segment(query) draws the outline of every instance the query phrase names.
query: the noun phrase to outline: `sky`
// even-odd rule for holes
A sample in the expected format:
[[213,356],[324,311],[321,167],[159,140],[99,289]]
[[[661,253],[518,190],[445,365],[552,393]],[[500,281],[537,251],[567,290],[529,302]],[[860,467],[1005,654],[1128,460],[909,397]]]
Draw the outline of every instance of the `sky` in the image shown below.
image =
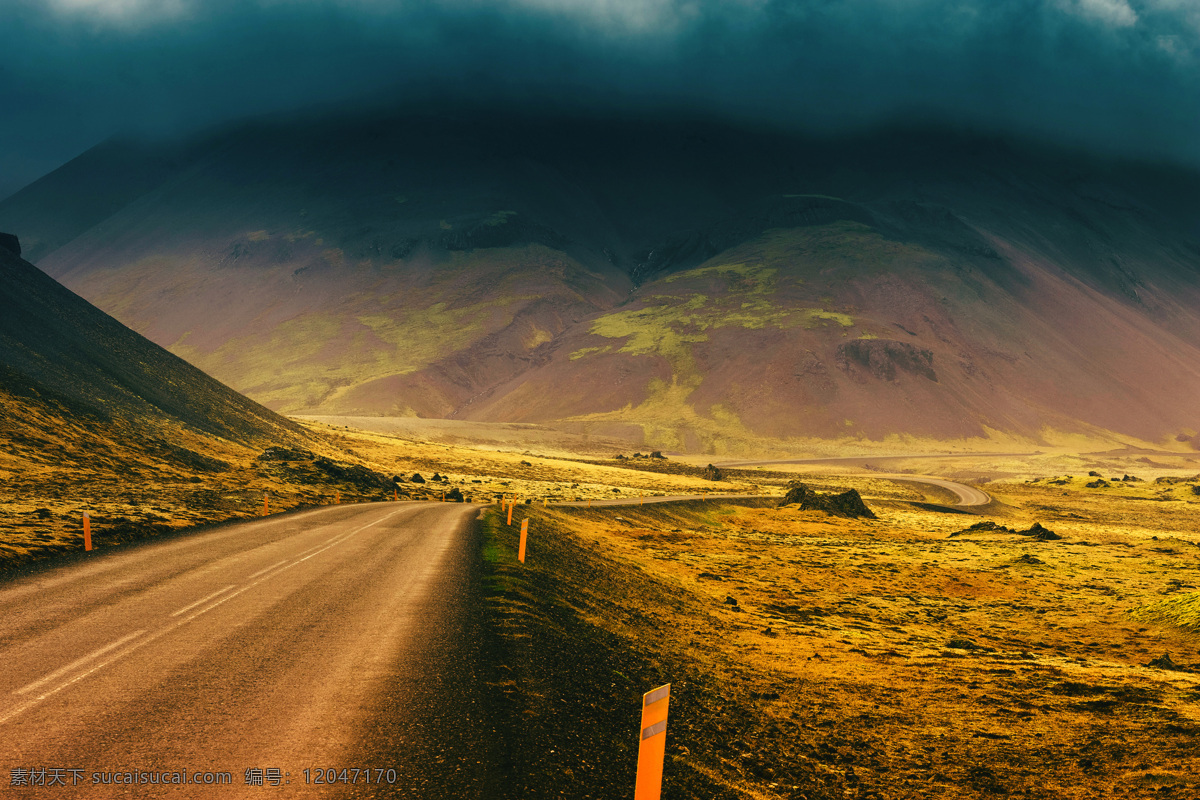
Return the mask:
[[818,132],[854,130],[902,119],[1034,137],[1100,151],[1200,165],[1200,0],[0,0],[0,199],[105,139],[122,132],[167,137],[251,115],[363,99],[401,102],[414,96],[467,97],[496,94],[517,103],[650,107]]

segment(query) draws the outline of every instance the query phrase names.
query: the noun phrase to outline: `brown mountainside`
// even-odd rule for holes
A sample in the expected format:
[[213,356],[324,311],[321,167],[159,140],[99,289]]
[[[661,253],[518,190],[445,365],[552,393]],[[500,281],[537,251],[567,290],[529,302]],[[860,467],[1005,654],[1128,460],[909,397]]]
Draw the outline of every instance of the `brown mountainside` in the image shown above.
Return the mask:
[[0,431],[3,454],[0,467],[8,503],[25,501],[19,486],[38,486],[37,494],[70,503],[84,500],[102,483],[106,494],[125,492],[126,484],[188,483],[193,476],[226,472],[232,459],[251,458],[270,444],[307,442],[311,436],[296,424],[242,396],[129,329],[62,286],[6,248],[0,247],[0,403],[5,421]]
[[486,108],[458,115],[429,110],[313,121],[272,119],[172,146],[108,143],[0,204],[0,228],[15,226],[42,268],[146,336],[270,407],[288,413],[408,415],[549,423],[645,439],[648,444],[717,453],[834,439],[876,442],[897,434],[939,441],[1046,443],[1083,435],[1089,442],[1168,441],[1195,436],[1200,367],[1200,178],[1183,170],[1103,161],[1023,144],[934,131],[894,131],[835,140],[739,130],[705,122],[517,118]]
[[104,422],[122,420],[151,427],[156,424],[181,426],[200,434],[246,444],[302,437],[301,427],[226,387],[178,357],[138,335],[6,249],[0,247],[0,389],[10,396],[31,404],[56,405],[78,417]]

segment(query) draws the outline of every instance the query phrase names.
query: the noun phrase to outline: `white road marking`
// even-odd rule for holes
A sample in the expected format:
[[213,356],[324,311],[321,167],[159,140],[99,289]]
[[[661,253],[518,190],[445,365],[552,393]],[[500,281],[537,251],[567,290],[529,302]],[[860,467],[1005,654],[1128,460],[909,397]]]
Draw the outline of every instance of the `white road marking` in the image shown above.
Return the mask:
[[172,617],[178,616],[236,587],[236,584],[225,587],[212,594],[176,611],[171,614]]
[[248,580],[252,580],[257,577],[265,573],[270,571],[283,564],[286,563],[287,559],[284,559],[274,564],[254,573],[248,577]]
[[92,652],[37,680],[15,691],[18,695],[27,693],[53,680],[70,671],[91,661],[145,633],[145,629],[134,632]]
[[[303,552],[307,554],[276,570],[281,562],[257,574],[270,573],[217,600],[209,605],[150,634],[102,662],[97,664],[22,704],[0,716],[1,725],[48,698],[106,667],[145,645],[179,628],[233,598],[297,565],[406,510],[402,508],[339,537],[329,540],[327,544],[312,552],[313,548]],[[107,645],[53,672],[17,691],[16,694],[26,693],[54,680],[144,634],[145,630],[139,630]],[[182,613],[224,593],[235,584],[175,613]]]

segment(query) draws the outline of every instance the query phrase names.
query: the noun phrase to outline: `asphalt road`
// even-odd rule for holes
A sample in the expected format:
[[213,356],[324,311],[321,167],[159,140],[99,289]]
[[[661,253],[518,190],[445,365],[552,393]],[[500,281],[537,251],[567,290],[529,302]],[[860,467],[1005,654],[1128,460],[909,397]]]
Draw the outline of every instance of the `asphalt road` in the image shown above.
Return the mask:
[[628,506],[685,501],[704,500],[761,498],[772,499],[767,495],[737,494],[715,494],[697,495],[649,496],[638,498],[601,499],[586,501],[555,502],[548,505],[552,506],[575,507]]
[[[976,506],[987,505],[992,499],[988,494],[974,487],[944,479],[934,477],[903,475],[890,475],[875,473],[868,473],[863,476],[895,481],[936,486],[955,494],[959,500],[954,506]],[[582,507],[624,506],[693,500],[742,499],[768,496],[760,495],[734,494],[711,494],[703,495],[651,496],[643,498],[604,499],[600,500],[551,503],[552,506]],[[760,462],[746,462],[749,465],[756,465]],[[762,463],[783,463],[781,462],[761,462]]]
[[[39,797],[445,797],[487,797],[499,751],[480,677],[481,620],[476,596],[479,545],[470,521],[479,507],[436,503],[381,503],[327,507],[219,528],[213,531],[92,556],[83,561],[0,583],[0,770],[0,785],[13,786],[14,770],[31,770],[67,785],[29,791]],[[106,773],[173,772],[230,774],[226,785],[92,785]],[[264,787],[247,785],[247,770],[264,769]],[[335,769],[335,782],[318,785],[316,770]],[[270,769],[279,770],[280,787],[272,787]]]
[[[959,501],[953,506],[980,506],[988,504],[993,500],[988,494],[976,488],[942,478],[904,474],[887,474],[872,472],[860,476],[919,484],[931,485],[950,491],[958,497]],[[921,455],[861,457],[847,458],[832,458],[754,461],[724,462],[718,467],[740,468],[757,466],[815,464],[840,462],[845,463],[852,463],[883,460],[887,458],[945,458],[950,456],[930,454]],[[1019,454],[984,454],[994,456]]]
[[944,479],[922,476],[896,476],[875,475],[871,477],[878,477],[899,482],[932,485],[945,489],[953,493],[959,498],[959,502],[953,505],[960,506],[980,506],[989,504],[992,499],[988,494],[977,488]]
[[906,461],[914,459],[937,459],[941,460],[958,459],[976,459],[988,457],[1025,457],[1041,455],[1042,452],[1029,452],[931,453],[881,454],[863,456],[840,456],[797,459],[737,461],[720,462],[713,465],[722,468],[734,468],[750,466],[777,465],[844,464],[866,464],[887,461]]

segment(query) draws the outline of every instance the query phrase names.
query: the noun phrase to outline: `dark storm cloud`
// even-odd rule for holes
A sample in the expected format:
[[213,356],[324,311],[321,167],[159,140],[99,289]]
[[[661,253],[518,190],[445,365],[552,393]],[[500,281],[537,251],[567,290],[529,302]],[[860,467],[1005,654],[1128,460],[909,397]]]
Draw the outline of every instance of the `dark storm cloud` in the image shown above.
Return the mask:
[[119,129],[170,133],[249,114],[362,97],[502,93],[517,101],[623,105],[670,105],[784,125],[824,129],[870,125],[899,116],[947,121],[978,128],[1032,134],[1107,150],[1200,162],[1200,11],[1194,0],[488,0],[0,0],[6,15],[0,36],[0,197]]

